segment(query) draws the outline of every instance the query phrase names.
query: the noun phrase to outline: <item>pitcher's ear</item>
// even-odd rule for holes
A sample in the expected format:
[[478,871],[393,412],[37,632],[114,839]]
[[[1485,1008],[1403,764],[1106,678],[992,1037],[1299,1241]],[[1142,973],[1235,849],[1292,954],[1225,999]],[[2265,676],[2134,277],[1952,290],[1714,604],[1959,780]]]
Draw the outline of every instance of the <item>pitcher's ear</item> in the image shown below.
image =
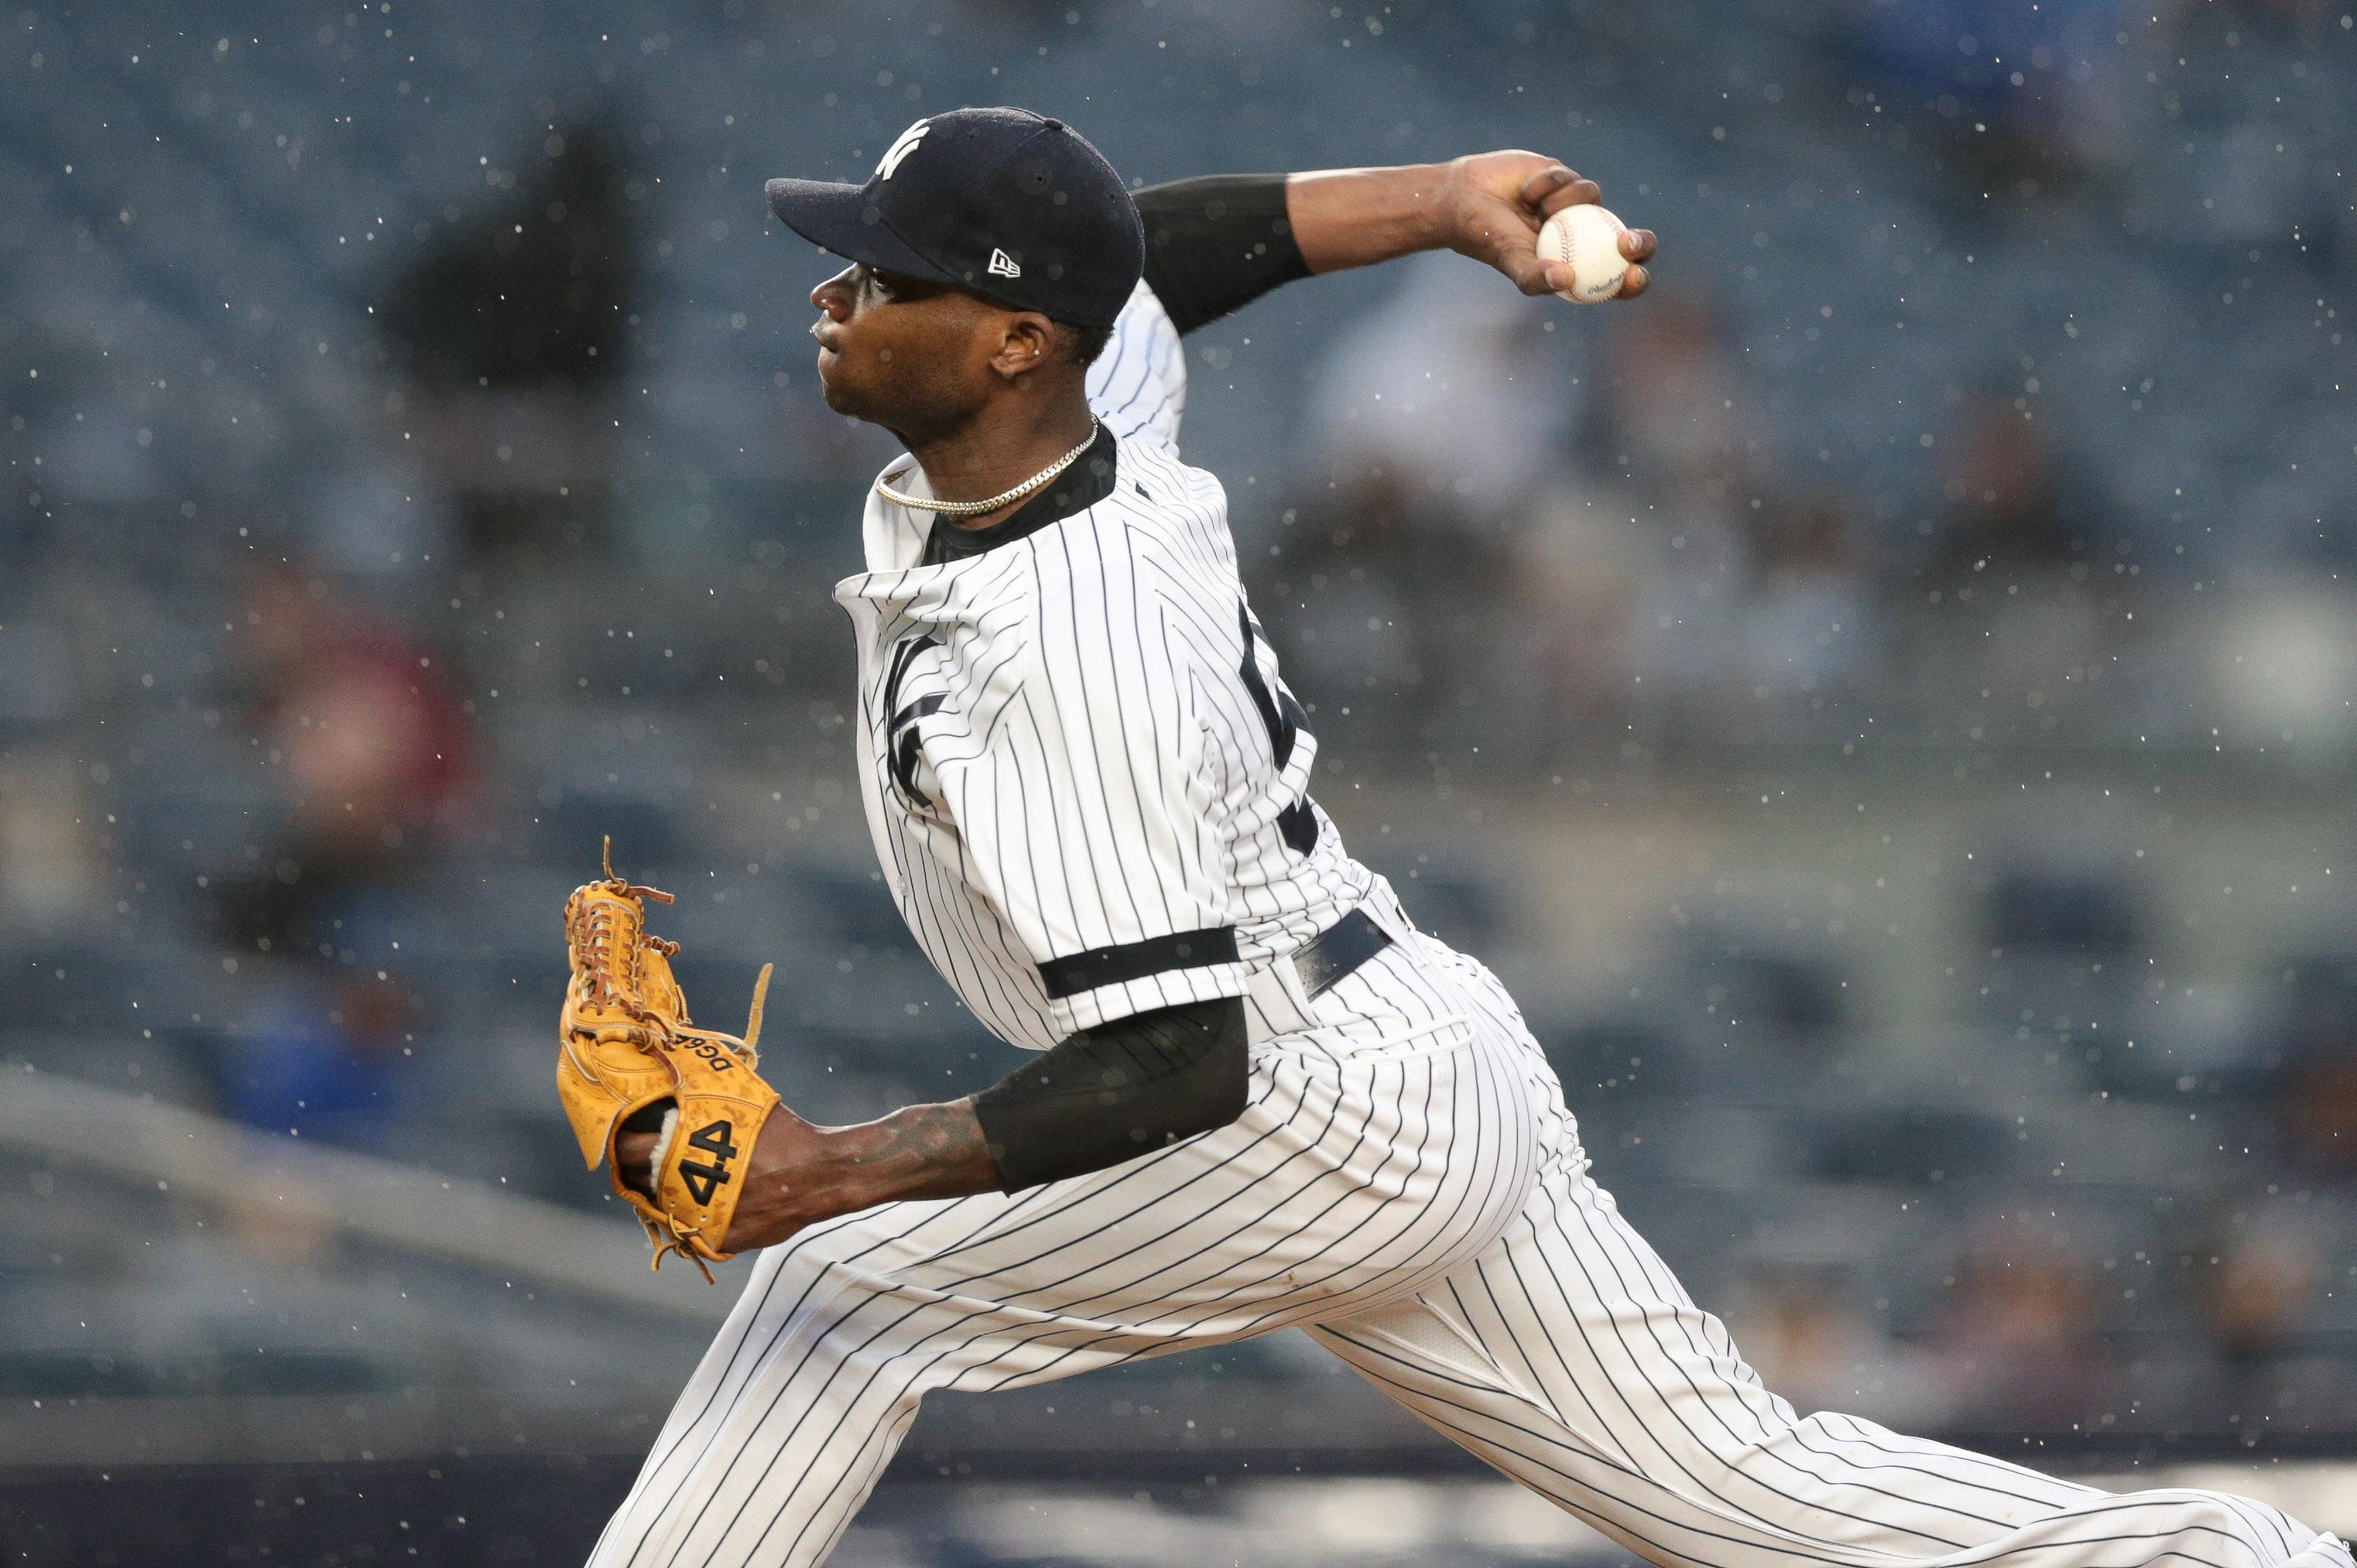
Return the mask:
[[1013,381],[1045,368],[1056,355],[1057,328],[1048,317],[1035,312],[1017,312],[1006,317],[1003,340],[990,360],[994,371]]

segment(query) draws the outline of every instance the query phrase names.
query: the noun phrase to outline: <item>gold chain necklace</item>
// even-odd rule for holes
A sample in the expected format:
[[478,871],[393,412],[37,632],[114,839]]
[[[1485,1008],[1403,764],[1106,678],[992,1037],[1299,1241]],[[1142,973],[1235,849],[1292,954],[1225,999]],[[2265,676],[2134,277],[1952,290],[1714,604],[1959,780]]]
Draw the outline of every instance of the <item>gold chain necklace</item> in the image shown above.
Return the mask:
[[995,511],[1032,493],[1052,480],[1079,458],[1097,440],[1098,427],[1092,419],[1091,435],[1034,477],[995,497],[983,500],[954,502],[915,497],[896,489],[880,475],[874,487],[882,499],[902,507],[923,510],[952,517],[977,516]]

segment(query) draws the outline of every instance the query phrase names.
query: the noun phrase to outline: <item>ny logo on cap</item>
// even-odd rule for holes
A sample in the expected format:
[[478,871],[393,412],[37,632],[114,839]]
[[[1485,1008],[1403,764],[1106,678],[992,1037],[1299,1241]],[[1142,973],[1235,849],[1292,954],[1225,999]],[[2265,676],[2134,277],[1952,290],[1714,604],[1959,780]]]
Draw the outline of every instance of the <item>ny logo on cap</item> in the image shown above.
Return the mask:
[[889,179],[926,134],[931,122],[920,119],[903,131],[886,151],[877,166],[874,177],[880,180]]
[[1019,266],[1003,249],[994,248],[986,266],[987,274],[1018,279],[1022,273]]

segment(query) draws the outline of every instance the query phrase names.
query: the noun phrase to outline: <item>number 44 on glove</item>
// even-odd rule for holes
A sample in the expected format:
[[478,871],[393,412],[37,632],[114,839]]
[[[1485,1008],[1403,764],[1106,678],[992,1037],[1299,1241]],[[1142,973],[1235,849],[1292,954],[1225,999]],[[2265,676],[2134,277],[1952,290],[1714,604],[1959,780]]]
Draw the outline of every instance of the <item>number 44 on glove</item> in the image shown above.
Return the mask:
[[[757,1044],[771,965],[760,970],[744,1037],[694,1027],[668,962],[679,946],[646,931],[644,899],[672,902],[671,894],[630,884],[613,874],[607,840],[603,879],[577,888],[566,902],[565,923],[572,973],[560,1018],[559,1095],[589,1168],[607,1163],[616,1192],[633,1207],[654,1246],[654,1267],[673,1251],[686,1256],[711,1280],[708,1264],[734,1255],[718,1250],[737,1209],[752,1149],[780,1096],[758,1075]],[[617,1139],[624,1132],[659,1132],[649,1191],[626,1183],[616,1153]]]

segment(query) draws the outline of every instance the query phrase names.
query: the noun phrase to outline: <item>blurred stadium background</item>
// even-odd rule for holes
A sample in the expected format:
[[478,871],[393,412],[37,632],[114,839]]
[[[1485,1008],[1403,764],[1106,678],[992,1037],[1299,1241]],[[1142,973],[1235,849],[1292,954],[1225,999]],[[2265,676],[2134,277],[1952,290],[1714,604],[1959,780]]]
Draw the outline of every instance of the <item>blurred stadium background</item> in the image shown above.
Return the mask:
[[[0,10],[0,1540],[14,1563],[576,1563],[728,1298],[681,1269],[648,1277],[635,1229],[578,1164],[549,1085],[563,900],[609,831],[630,872],[672,888],[698,1015],[726,1020],[774,958],[771,1065],[801,1110],[840,1120],[991,1080],[1012,1058],[962,1015],[906,937],[873,873],[842,736],[850,645],[827,593],[856,561],[855,508],[888,445],[823,410],[803,331],[821,259],[765,219],[760,180],[788,170],[857,177],[909,119],[962,102],[1017,102],[1069,117],[1135,177],[1414,160],[1512,145],[1562,154],[1664,245],[1654,293],[1635,308],[1534,305],[1455,257],[1293,286],[1190,339],[1188,455],[1224,478],[1255,593],[1322,740],[1319,797],[1422,922],[1496,964],[1555,1058],[1604,1182],[1786,1395],[2095,1473],[2221,1476],[2344,1531],[2356,1526],[2357,1134],[2351,353],[2357,38],[2343,0],[1358,1],[970,0],[963,4],[146,4]],[[1488,1480],[1286,1336],[999,1400],[937,1400],[844,1553],[855,1563],[1609,1561],[1599,1540]]]

